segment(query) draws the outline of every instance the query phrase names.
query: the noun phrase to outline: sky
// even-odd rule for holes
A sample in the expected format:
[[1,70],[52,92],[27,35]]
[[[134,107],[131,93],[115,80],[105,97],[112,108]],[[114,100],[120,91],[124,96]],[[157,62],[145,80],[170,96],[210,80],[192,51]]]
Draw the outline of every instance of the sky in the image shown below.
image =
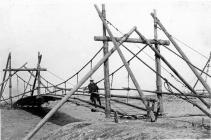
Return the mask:
[[[42,75],[48,79],[53,83],[58,83],[62,81],[61,79],[67,79],[79,70],[102,46],[102,42],[98,42],[94,41],[94,36],[102,36],[102,23],[94,7],[96,3],[101,10],[101,4],[105,3],[107,19],[123,33],[127,33],[132,27],[137,26],[138,29],[147,39],[153,39],[153,20],[150,14],[156,8],[158,17],[163,24],[172,36],[180,40],[195,50],[203,54],[206,58],[193,51],[179,41],[178,43],[181,48],[186,54],[194,65],[200,68],[204,66],[211,51],[211,16],[211,1],[207,0],[203,0],[199,1],[195,0],[132,0],[117,0],[113,1],[105,0],[44,0],[40,1],[36,0],[22,0],[20,1],[12,0],[1,1],[0,6],[0,58],[1,80],[3,76],[2,70],[5,66],[8,53],[12,52],[12,67],[16,69],[28,61],[27,67],[36,67],[38,50],[43,56],[41,66],[60,77],[60,79],[47,72],[42,72]],[[131,68],[135,75],[142,89],[155,90],[155,74],[148,69],[137,60],[135,60],[130,63]],[[166,58],[181,74],[192,86],[195,82],[196,78],[185,63],[161,46],[161,52]],[[114,75],[113,86],[118,88],[127,87],[127,73],[125,69]],[[154,59],[154,54],[148,47],[138,56],[154,68],[155,62],[144,53],[146,53]],[[116,52],[110,57],[110,72],[119,67],[122,63],[120,58]],[[144,44],[132,44],[126,43],[125,45],[136,53]],[[173,83],[177,85],[180,89],[185,90],[182,86],[171,77],[166,71],[162,69],[162,73]],[[102,67],[91,77],[97,81],[103,77],[103,70]],[[159,29],[158,34],[158,39],[168,39]],[[109,26],[115,36],[121,36],[123,35],[113,28]],[[87,68],[79,76],[79,80],[91,69]],[[127,59],[133,56],[123,49],[122,50]],[[94,60],[93,65],[97,63],[102,57],[102,53]],[[70,87],[76,84],[76,78],[69,83]],[[25,73],[20,73],[26,80],[30,77]],[[203,89],[202,85],[198,85],[196,89]],[[173,45],[170,45],[169,48],[176,51]],[[109,50],[113,47],[112,43],[109,43]],[[130,79],[129,86],[134,87]],[[211,81],[208,77],[208,84],[211,85]],[[162,62],[162,66],[170,71]],[[131,37],[138,37],[135,33]],[[104,85],[100,84],[101,88]],[[15,82],[15,78],[12,80]]]

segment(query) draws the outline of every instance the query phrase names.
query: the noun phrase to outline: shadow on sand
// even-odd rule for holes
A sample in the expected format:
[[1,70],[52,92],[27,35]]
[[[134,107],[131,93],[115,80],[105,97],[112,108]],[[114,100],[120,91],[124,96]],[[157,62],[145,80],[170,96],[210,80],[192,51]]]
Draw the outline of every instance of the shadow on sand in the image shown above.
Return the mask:
[[[63,126],[67,124],[75,122],[79,122],[82,121],[82,120],[75,118],[66,114],[62,112],[57,111],[48,121],[58,125]],[[45,107],[23,107],[20,109],[22,109],[33,114],[34,115],[38,116],[42,118],[52,109]]]

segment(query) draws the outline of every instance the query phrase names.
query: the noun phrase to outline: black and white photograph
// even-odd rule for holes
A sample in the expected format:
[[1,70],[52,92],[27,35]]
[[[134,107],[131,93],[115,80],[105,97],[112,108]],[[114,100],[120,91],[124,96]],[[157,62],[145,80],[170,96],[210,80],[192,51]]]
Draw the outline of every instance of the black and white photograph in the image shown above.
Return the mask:
[[211,0],[206,0],[0,0],[0,7],[0,127],[0,140],[149,140],[154,139],[158,140],[211,139]]

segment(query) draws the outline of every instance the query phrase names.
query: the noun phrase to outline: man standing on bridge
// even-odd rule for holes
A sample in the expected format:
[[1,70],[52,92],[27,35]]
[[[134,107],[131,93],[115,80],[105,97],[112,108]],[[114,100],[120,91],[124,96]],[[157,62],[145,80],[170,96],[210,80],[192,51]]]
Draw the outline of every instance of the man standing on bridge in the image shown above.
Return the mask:
[[90,99],[92,103],[94,103],[96,109],[96,99],[98,101],[100,106],[101,106],[101,102],[100,97],[98,93],[98,89],[99,89],[96,83],[94,83],[94,80],[90,80],[90,82],[88,86],[89,92],[91,94]]

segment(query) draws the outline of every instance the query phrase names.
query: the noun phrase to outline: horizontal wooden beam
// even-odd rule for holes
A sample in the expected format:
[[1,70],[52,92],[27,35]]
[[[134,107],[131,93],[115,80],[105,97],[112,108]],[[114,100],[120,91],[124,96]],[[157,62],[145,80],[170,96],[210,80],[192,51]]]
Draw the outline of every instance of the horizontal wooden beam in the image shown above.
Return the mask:
[[38,68],[40,69],[34,68],[29,68],[25,69],[21,68],[13,68],[11,69],[3,69],[3,71],[39,71],[37,70],[42,71],[47,71],[47,69],[45,68]]
[[[170,45],[170,41],[166,40],[157,40],[157,41],[153,39],[149,39],[150,44],[156,44],[156,43],[160,45]],[[135,43],[139,43],[146,44],[145,41],[144,41],[140,38],[128,38],[125,42]],[[107,37],[101,36],[94,36],[94,40],[97,41],[112,41],[110,37],[106,36]],[[118,41],[118,43],[121,39],[121,37],[115,37],[116,41]]]
[[[187,93],[181,94],[177,92],[172,93],[168,92],[164,92],[154,91],[147,90],[143,90],[141,91],[151,93],[160,94],[164,94],[169,95],[180,96],[195,97],[207,98],[211,98],[211,96],[204,94],[200,94],[196,95],[196,94]],[[137,91],[137,89],[133,88],[115,88],[117,89],[112,88],[109,90],[117,90],[122,91],[120,90],[128,91],[133,90]],[[104,90],[104,88],[99,88],[99,90]],[[134,100],[136,98],[135,96]]]

